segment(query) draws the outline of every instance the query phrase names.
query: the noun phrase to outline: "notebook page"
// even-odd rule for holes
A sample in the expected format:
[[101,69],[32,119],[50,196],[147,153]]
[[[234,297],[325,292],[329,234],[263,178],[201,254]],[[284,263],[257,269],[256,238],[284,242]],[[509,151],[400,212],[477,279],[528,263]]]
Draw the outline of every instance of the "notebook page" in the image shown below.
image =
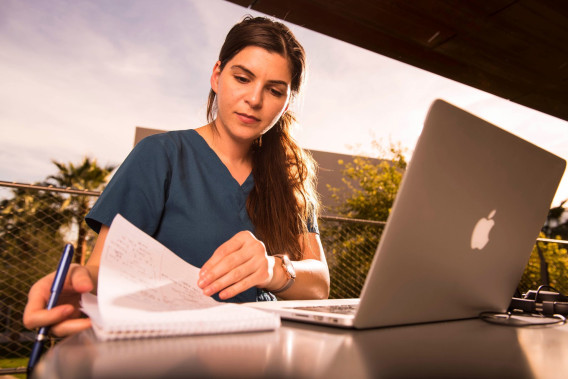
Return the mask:
[[112,224],[106,239],[102,255],[98,283],[98,316],[93,308],[93,299],[83,301],[83,306],[87,314],[93,313],[93,324],[98,335],[103,332],[138,331],[142,334],[152,333],[159,335],[209,333],[264,329],[274,329],[280,324],[280,320],[265,312],[250,312],[249,308],[233,304],[220,303],[210,297],[203,295],[197,284],[199,269],[187,263],[157,241],[140,230],[118,214]]

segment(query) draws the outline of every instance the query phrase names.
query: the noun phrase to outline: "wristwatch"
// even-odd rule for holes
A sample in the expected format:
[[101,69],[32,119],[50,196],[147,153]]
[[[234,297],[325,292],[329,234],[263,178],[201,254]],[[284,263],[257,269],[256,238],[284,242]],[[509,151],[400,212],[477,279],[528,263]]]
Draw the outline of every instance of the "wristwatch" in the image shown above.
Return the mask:
[[283,292],[288,289],[293,285],[295,281],[296,275],[294,268],[290,260],[287,255],[274,255],[275,258],[279,258],[282,264],[281,264],[287,277],[287,281],[280,289],[269,291],[275,293]]

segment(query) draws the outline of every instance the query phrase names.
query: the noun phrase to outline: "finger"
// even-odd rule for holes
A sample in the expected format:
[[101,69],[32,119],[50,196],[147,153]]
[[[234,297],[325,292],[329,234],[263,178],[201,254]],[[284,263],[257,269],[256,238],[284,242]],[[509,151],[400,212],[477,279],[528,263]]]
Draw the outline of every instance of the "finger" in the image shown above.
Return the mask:
[[87,269],[74,263],[70,268],[58,301],[59,305],[50,310],[45,309],[51,294],[51,287],[56,273],[49,274],[37,281],[31,288],[28,295],[28,301],[24,310],[23,319],[25,326],[30,329],[59,323],[69,317],[75,310],[80,296],[78,293],[86,292],[92,290],[93,286],[93,282]]
[[[44,310],[51,295],[51,287],[56,274],[54,272],[45,276],[36,282],[31,288],[28,294],[28,301],[26,307],[27,311],[32,312],[40,310]],[[94,285],[91,277],[87,269],[79,265],[74,264],[70,267],[69,272],[63,286],[62,292],[79,292],[79,293],[91,291]]]
[[257,279],[255,279],[255,274],[248,276],[226,288],[221,291],[218,296],[222,300],[228,299],[233,297],[249,289],[256,285]]
[[51,310],[47,310],[43,309],[32,312],[30,312],[26,309],[24,313],[23,321],[26,328],[30,329],[39,328],[37,327],[47,326],[62,322],[68,318],[76,309],[70,304],[65,304],[52,308]]
[[91,276],[89,271],[83,266],[77,265],[73,265],[70,269],[69,275],[70,281],[69,285],[75,292],[82,293],[89,292],[93,290],[94,284]]
[[214,252],[212,256],[203,266],[200,271],[199,276],[198,287],[203,288],[227,273],[234,268],[242,264],[247,260],[250,253],[249,249],[246,248],[248,242],[252,240],[257,241],[250,232],[240,232],[224,243]]
[[226,294],[226,298],[235,296],[237,294],[252,287],[266,282],[270,275],[265,263],[267,261],[257,256],[252,256],[240,265],[234,268],[227,273],[204,288],[204,294],[208,296],[230,287],[236,285],[238,285]]
[[251,273],[244,265],[240,265],[228,271],[223,275],[219,277],[207,284],[203,288],[203,292],[206,296],[210,296],[235,283],[241,280],[245,277]]
[[235,251],[240,250],[244,244],[242,233],[238,233],[230,239],[218,247],[209,259],[202,267],[200,271],[200,276],[203,276],[207,274],[211,268],[215,267],[224,258]]
[[45,309],[50,295],[50,290],[53,280],[55,276],[55,273],[52,273],[38,280],[30,289],[28,296],[28,301],[26,305],[25,312],[32,312]]
[[222,261],[220,262],[203,276],[202,276],[198,282],[198,286],[204,290],[204,294],[209,296],[232,284],[237,281],[250,274],[254,270],[250,268],[250,258],[240,252],[236,252],[228,256]]
[[90,328],[92,324],[90,319],[86,318],[78,318],[76,319],[70,319],[53,326],[50,330],[52,334],[59,337],[63,337]]

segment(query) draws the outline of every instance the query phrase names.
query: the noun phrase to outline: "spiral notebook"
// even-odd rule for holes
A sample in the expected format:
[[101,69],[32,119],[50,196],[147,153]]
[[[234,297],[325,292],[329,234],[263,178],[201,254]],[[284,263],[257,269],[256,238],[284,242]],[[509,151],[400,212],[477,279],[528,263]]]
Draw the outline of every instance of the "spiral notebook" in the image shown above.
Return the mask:
[[97,296],[89,293],[82,296],[82,309],[91,319],[94,331],[98,339],[105,340],[182,335],[228,333],[249,331],[272,330],[280,327],[280,319],[277,315],[236,304],[222,303],[202,294],[196,283],[200,269],[191,265],[118,214],[113,221],[106,238],[101,260],[98,283]]

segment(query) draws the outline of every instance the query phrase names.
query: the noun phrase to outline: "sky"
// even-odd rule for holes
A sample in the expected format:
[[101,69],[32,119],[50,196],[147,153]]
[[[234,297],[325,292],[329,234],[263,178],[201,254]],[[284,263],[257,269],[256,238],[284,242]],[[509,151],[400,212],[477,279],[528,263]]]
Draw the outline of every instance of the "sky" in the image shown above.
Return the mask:
[[[247,14],[261,14],[221,0],[49,0],[0,0],[0,180],[28,183],[42,180],[57,171],[51,161],[80,162],[85,155],[96,159],[101,165],[121,163],[133,147],[135,126],[167,130],[195,128],[206,123],[205,113],[210,74],[225,36],[231,26]],[[292,24],[287,23],[306,50],[309,68],[308,79],[303,95],[292,106],[298,118],[295,137],[303,148],[337,153],[373,155],[371,141],[376,140],[386,147],[390,143],[400,143],[410,158],[432,100],[441,98],[568,160],[568,122],[539,112],[414,67]],[[557,205],[568,197],[568,180],[565,175],[553,203]]]

